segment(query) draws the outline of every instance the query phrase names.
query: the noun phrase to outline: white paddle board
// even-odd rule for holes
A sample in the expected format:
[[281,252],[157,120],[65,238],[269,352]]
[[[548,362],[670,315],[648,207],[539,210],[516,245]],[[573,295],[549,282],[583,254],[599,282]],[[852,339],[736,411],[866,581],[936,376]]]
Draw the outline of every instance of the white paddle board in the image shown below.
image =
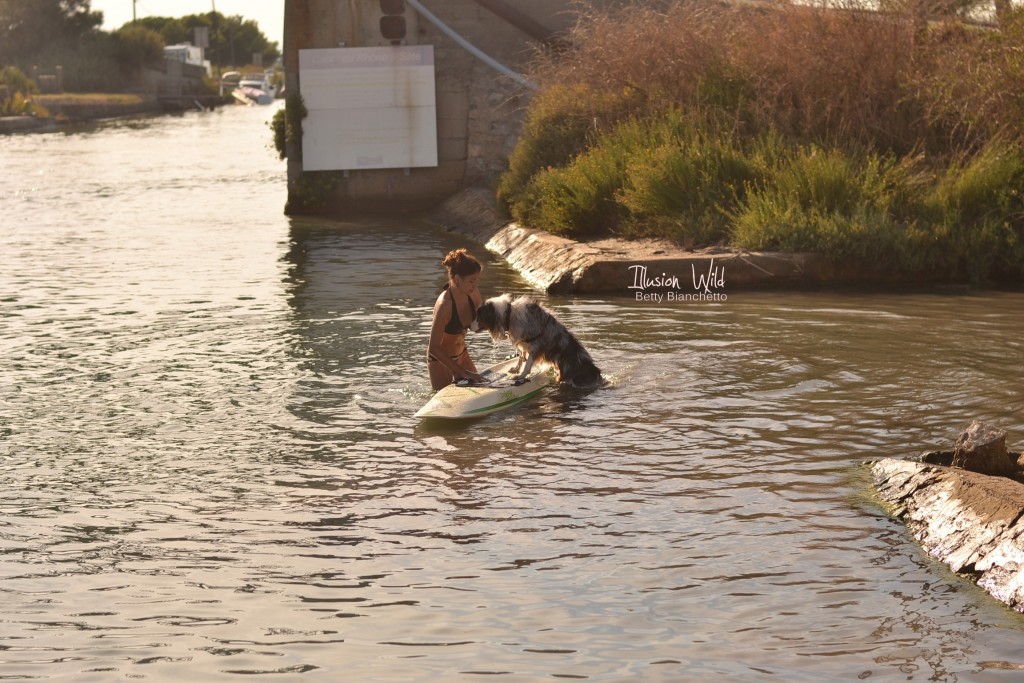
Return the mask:
[[415,413],[415,417],[455,419],[477,417],[519,404],[539,394],[550,381],[547,371],[535,371],[520,385],[514,385],[514,375],[508,372],[516,366],[517,361],[514,357],[489,367],[480,373],[487,380],[487,384],[452,384],[438,391],[420,410]]

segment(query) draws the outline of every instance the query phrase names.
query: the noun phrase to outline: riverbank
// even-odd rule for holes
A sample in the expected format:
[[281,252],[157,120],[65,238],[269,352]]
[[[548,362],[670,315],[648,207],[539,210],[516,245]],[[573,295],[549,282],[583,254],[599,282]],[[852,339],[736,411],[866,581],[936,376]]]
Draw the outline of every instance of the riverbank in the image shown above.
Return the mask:
[[504,259],[537,289],[554,294],[616,294],[647,301],[721,301],[732,291],[750,289],[849,287],[876,288],[967,287],[967,279],[958,279],[943,271],[913,276],[881,269],[846,266],[812,253],[759,252],[715,247],[689,251],[667,240],[609,238],[585,242],[568,239],[516,224],[501,215],[493,193],[481,187],[463,191],[443,203],[431,216],[435,222],[482,245]]
[[63,94],[36,95],[32,98],[47,111],[50,116],[22,116],[0,117],[0,134],[47,131],[58,129],[68,124],[141,115],[153,115],[199,109],[211,109],[231,103],[232,99],[214,95],[164,96],[133,94],[82,93],[65,93]]
[[1019,189],[1024,181],[1024,125],[1006,58],[1021,43],[1021,21],[1003,22],[997,30],[979,30],[946,22],[924,31],[913,12],[850,12],[804,5],[708,12],[701,5],[673,3],[671,11],[634,7],[621,11],[584,13],[566,39],[572,48],[531,65],[530,78],[541,85],[525,108],[522,128],[496,190],[514,221],[572,239],[587,240],[591,234],[653,236],[683,244],[720,245],[751,251],[814,252],[834,263],[877,272],[829,275],[842,280],[873,282],[887,270],[931,277],[935,269],[979,286],[1020,285],[1024,276],[1024,205]]

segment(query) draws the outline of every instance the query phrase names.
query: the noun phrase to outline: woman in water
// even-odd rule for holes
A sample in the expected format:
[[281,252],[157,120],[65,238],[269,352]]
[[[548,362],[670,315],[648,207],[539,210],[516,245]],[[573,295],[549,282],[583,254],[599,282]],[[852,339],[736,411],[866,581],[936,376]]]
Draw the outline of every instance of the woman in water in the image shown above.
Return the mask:
[[459,379],[468,379],[475,382],[483,381],[469,355],[465,340],[466,333],[482,300],[478,287],[483,265],[463,248],[448,253],[442,262],[448,273],[448,283],[435,302],[428,346],[428,370],[433,390],[438,390]]

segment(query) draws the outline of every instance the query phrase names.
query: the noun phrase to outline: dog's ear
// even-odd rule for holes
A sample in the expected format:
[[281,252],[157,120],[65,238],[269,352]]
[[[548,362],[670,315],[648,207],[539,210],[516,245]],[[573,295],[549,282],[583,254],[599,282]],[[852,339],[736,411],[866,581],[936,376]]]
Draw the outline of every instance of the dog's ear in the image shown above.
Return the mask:
[[471,326],[474,332],[478,331],[482,327],[489,327],[493,314],[488,312],[493,310],[493,305],[489,301],[485,301],[476,309]]

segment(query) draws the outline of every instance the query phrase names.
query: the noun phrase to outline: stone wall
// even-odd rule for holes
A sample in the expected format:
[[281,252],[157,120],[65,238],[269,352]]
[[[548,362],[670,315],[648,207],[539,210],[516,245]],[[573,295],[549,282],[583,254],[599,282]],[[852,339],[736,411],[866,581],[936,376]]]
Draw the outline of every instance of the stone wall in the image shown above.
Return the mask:
[[207,92],[204,86],[205,69],[200,66],[186,63],[172,59],[166,59],[157,67],[144,69],[139,77],[139,91],[163,97],[181,97],[190,95],[203,94]]

